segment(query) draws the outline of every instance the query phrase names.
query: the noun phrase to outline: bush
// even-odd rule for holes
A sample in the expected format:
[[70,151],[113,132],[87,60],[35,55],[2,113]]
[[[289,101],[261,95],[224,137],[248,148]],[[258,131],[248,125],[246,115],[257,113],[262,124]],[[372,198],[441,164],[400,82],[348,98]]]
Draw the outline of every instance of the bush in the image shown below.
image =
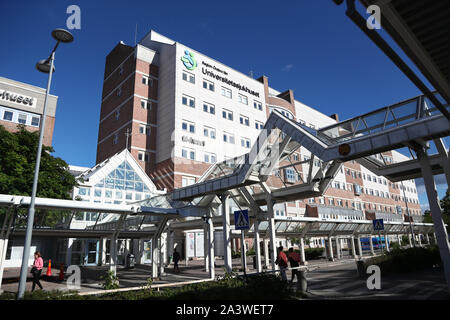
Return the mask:
[[323,255],[324,251],[324,248],[308,248],[306,249],[305,250],[305,258],[307,261],[310,260],[320,259]]
[[100,277],[100,280],[104,280],[103,288],[106,290],[117,289],[119,288],[119,280],[117,276],[111,271],[108,271],[106,275]]
[[382,256],[365,260],[365,267],[375,264],[379,266],[382,272],[398,272],[398,273],[415,271],[430,268],[437,264],[441,263],[439,250],[437,246],[432,246],[427,248],[420,247],[404,249],[397,249],[385,254]]

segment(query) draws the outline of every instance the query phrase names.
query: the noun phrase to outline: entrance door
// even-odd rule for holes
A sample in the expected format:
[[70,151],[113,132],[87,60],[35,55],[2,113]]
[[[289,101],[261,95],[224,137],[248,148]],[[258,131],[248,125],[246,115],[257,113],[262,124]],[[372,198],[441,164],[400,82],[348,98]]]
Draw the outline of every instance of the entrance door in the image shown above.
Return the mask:
[[97,265],[98,263],[98,257],[99,241],[97,240],[86,240],[85,249],[85,265]]

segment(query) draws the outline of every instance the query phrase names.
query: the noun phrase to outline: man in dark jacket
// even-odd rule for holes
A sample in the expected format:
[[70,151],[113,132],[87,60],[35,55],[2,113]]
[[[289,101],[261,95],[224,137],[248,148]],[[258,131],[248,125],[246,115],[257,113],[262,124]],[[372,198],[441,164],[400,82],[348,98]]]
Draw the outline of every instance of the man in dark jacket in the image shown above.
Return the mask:
[[278,253],[276,261],[276,264],[280,267],[280,271],[281,275],[283,281],[287,281],[286,270],[288,266],[288,262],[286,254],[283,251],[283,246],[280,246],[278,249]]

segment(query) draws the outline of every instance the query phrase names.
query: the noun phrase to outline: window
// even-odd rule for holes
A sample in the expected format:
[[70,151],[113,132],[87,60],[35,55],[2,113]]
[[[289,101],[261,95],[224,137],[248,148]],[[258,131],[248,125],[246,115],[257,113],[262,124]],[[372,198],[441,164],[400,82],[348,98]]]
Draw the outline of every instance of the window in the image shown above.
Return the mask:
[[142,99],[141,102],[141,108],[146,109],[147,109],[151,110],[151,106],[152,106],[150,101]]
[[123,65],[120,65],[119,70],[119,75],[122,75],[124,70]]
[[94,192],[94,196],[97,197],[101,197],[102,195],[102,189],[95,189]]
[[215,91],[214,83],[210,81],[203,79],[203,88],[207,89],[211,91]]
[[229,143],[233,144],[235,143],[234,140],[234,135],[229,133],[224,132],[223,137],[223,141]]
[[215,163],[217,159],[216,154],[210,153],[206,153],[205,151],[204,156],[204,162],[209,163]]
[[206,137],[210,137],[211,139],[215,139],[216,137],[216,132],[214,128],[206,127],[205,125],[204,130],[204,136]]
[[240,124],[242,124],[248,126],[249,126],[249,118],[245,116],[241,115],[240,116]]
[[4,111],[4,113],[3,120],[12,121],[13,116],[13,112],[9,111]]
[[183,120],[182,123],[182,130],[187,131],[193,133],[195,133],[195,124],[189,121]]
[[214,115],[215,113],[215,106],[211,104],[204,102],[203,105],[203,111]]
[[90,188],[80,187],[78,191],[78,194],[84,196],[90,196]]
[[222,113],[222,117],[225,119],[227,119],[233,121],[233,112],[225,109],[223,109]]
[[328,200],[328,204],[332,206],[334,206],[334,199],[333,198],[329,198]]
[[262,106],[261,102],[257,101],[254,101],[254,108],[258,110],[262,110]]
[[195,160],[195,151],[193,149],[183,148],[182,151],[182,157],[186,159]]
[[31,125],[34,126],[38,127],[40,122],[40,118],[38,117],[32,117]]
[[118,95],[116,96],[121,96],[122,92],[122,88],[120,86],[117,90],[116,94]]
[[264,125],[262,122],[256,121],[255,122],[255,128],[258,129],[263,129]]
[[191,185],[195,183],[195,178],[191,177],[187,177],[183,176],[182,179],[182,187],[185,187]]
[[296,176],[295,171],[291,168],[286,168],[284,174],[285,172],[285,177],[286,181],[293,183],[297,182],[296,181]]
[[140,161],[149,162],[149,153],[147,152],[139,151],[138,154],[138,160]]
[[352,178],[356,178],[356,172],[355,171],[351,171],[351,174]]
[[150,78],[146,76],[142,76],[142,83],[149,86],[152,86],[152,79],[150,79]]
[[195,84],[195,75],[185,71],[183,71],[182,74],[182,79],[193,84]]
[[114,145],[118,143],[118,133],[115,133],[113,137],[113,143]]
[[241,138],[241,146],[245,148],[250,148],[250,140],[246,138]]
[[247,105],[248,105],[248,98],[246,96],[239,94],[238,95],[238,100],[239,102],[244,104]]
[[27,120],[27,116],[26,114],[22,114],[20,113],[18,117],[18,122],[21,124],[26,124]]
[[151,133],[151,127],[149,126],[144,125],[140,125],[139,128],[139,133],[141,134],[148,135],[148,137]]
[[224,87],[222,87],[221,90],[221,95],[231,99],[232,97],[232,92],[231,90]]
[[118,120],[119,120],[120,116],[120,109],[117,109],[115,112],[115,119]]
[[195,99],[192,97],[190,97],[186,95],[182,95],[182,104],[190,107],[195,108]]

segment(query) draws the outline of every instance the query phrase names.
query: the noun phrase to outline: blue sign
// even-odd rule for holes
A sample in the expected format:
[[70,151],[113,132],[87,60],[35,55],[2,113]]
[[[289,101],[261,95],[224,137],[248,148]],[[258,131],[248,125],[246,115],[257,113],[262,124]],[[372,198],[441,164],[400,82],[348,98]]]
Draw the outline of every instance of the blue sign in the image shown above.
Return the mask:
[[234,213],[235,229],[238,230],[245,230],[250,228],[250,226],[248,214],[248,210],[243,210],[239,211],[235,211]]
[[382,231],[384,230],[384,226],[383,219],[377,219],[373,220],[373,225],[374,231]]

